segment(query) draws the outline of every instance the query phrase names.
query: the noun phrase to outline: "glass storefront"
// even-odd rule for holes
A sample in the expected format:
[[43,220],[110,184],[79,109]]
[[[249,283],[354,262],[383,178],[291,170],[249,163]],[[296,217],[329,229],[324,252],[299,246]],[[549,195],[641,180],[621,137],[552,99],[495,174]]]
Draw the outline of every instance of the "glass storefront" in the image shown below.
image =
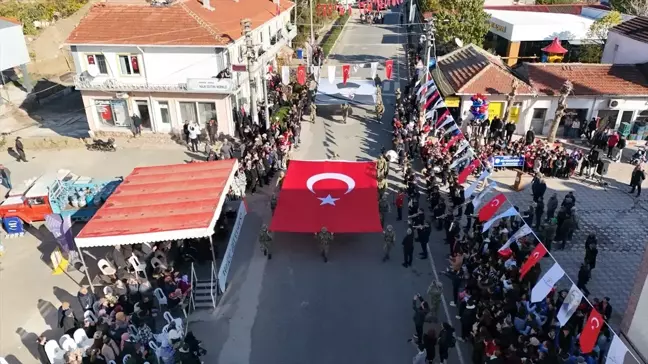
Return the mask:
[[103,124],[108,126],[127,127],[131,126],[131,120],[129,116],[127,102],[126,100],[95,100],[95,104],[98,120]]
[[183,123],[187,120],[191,122],[196,121],[202,126],[204,127],[209,120],[216,117],[216,106],[214,102],[179,102],[180,112],[182,118],[181,123]]

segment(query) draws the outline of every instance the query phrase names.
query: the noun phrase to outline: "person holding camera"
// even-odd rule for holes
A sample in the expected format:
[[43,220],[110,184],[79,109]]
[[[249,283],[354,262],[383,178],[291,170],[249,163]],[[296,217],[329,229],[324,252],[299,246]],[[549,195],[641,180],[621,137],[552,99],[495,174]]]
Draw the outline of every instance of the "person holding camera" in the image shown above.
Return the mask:
[[416,294],[413,298],[412,306],[414,311],[414,315],[413,317],[415,328],[415,333],[414,338],[418,344],[421,342],[423,335],[423,327],[426,321],[426,318],[430,310],[428,303],[424,300],[420,294]]

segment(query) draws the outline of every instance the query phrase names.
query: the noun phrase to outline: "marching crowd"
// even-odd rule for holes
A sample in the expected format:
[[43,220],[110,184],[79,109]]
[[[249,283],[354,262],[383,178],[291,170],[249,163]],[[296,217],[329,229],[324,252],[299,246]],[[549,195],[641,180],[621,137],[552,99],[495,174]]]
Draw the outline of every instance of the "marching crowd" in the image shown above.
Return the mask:
[[[556,314],[567,294],[567,290],[553,290],[543,302],[530,303],[530,291],[540,277],[541,269],[538,263],[522,278],[520,268],[538,242],[529,234],[500,253],[500,249],[524,224],[533,227],[549,251],[554,241],[562,249],[569,243],[578,227],[577,198],[571,191],[560,201],[555,192],[544,201],[547,188],[544,177],[570,177],[581,164],[581,173],[586,172],[601,160],[591,152],[585,159],[579,151],[569,153],[561,145],[551,145],[537,141],[531,131],[522,139],[513,141],[511,124],[498,119],[465,125],[463,134],[472,148],[450,142],[459,131],[434,130],[434,125],[419,122],[419,104],[415,92],[415,77],[402,95],[397,91],[397,103],[393,122],[393,148],[404,177],[405,188],[396,193],[394,201],[400,221],[405,210],[409,227],[402,241],[405,268],[411,266],[415,242],[421,245],[420,258],[426,258],[431,227],[444,231],[450,265],[443,273],[452,287],[452,299],[457,325],[441,321],[438,315],[443,293],[443,282],[432,281],[426,296],[415,296],[413,302],[415,333],[413,340],[419,350],[414,363],[432,363],[438,355],[440,363],[446,363],[456,340],[472,343],[471,363],[543,363],[602,363],[612,334],[604,327],[592,352],[581,352],[577,340],[591,307],[583,301],[574,315],[562,327],[556,319]],[[476,218],[475,206],[458,180],[457,174],[470,160],[464,156],[472,151],[482,164],[472,172],[478,176],[484,169],[493,170],[493,158],[498,155],[525,155],[526,170],[534,174],[532,185],[533,202],[528,206],[516,207],[521,215],[503,218],[482,234],[483,222]],[[588,295],[586,286],[596,265],[597,249],[596,235],[591,234],[586,241],[586,252],[577,279],[577,286]],[[385,192],[390,152],[385,152],[378,160],[379,188]],[[591,300],[606,320],[613,312],[609,297]],[[385,261],[396,239],[393,227],[387,226],[384,233]],[[419,186],[413,164],[417,158],[421,160],[423,182]],[[441,188],[447,188],[447,194],[441,192]],[[488,189],[486,179],[482,187]]]

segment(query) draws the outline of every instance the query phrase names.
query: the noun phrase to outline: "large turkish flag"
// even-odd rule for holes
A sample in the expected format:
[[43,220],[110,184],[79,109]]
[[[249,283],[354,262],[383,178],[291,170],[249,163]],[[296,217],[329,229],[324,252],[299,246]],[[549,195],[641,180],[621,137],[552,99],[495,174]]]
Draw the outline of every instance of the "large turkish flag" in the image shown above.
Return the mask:
[[291,160],[278,198],[277,205],[270,227],[271,231],[298,232],[317,232],[323,227],[334,233],[382,232],[378,210],[376,168],[375,162],[327,161],[309,161]]

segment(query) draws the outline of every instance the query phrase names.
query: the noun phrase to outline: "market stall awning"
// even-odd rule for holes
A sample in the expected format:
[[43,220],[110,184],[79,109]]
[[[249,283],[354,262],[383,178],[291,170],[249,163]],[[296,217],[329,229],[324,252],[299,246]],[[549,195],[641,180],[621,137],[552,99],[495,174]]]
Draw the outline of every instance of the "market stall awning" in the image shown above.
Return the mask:
[[126,178],[75,238],[76,245],[80,248],[147,243],[170,240],[206,237],[212,235],[215,224],[221,212],[238,166],[236,158],[230,160],[135,168]]

